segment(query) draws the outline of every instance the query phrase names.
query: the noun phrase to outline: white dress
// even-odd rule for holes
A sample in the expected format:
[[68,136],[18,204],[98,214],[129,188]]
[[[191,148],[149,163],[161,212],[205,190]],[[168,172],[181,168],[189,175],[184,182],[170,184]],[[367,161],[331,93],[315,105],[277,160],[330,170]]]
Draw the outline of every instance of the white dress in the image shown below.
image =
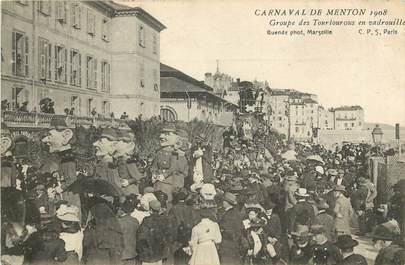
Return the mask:
[[192,234],[190,244],[192,251],[192,255],[188,265],[219,265],[220,263],[218,253],[215,244],[219,244],[221,242],[222,238],[218,224],[214,222],[207,218],[200,220],[202,221],[192,228]]

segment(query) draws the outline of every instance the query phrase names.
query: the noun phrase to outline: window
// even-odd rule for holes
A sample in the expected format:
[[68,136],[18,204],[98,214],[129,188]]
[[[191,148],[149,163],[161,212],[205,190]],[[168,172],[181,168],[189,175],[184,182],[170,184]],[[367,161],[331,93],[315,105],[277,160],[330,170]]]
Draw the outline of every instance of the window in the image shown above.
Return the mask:
[[74,3],[73,5],[72,3],[72,9],[71,7],[72,15],[72,26],[77,29],[80,29],[81,27],[81,8],[79,4],[78,3]]
[[278,117],[278,120],[281,121],[282,119],[282,117]]
[[39,1],[38,4],[38,8],[39,12],[43,14],[44,15],[49,16],[51,12],[51,1],[47,0],[43,1]]
[[73,115],[80,115],[81,113],[81,98],[77,96],[71,96],[70,100],[70,104],[71,108],[74,108]]
[[158,54],[158,47],[157,36],[155,33],[153,36],[153,52],[154,54]]
[[87,33],[92,36],[95,36],[95,16],[89,9],[87,12]]
[[39,100],[49,97],[49,90],[47,89],[41,89],[39,92]]
[[29,97],[29,92],[28,90],[23,88],[24,87],[13,87],[12,92],[12,108],[13,110],[17,110],[21,107],[23,103],[28,101]]
[[67,20],[66,15],[66,2],[64,1],[57,1],[56,4],[56,20],[60,22],[61,23],[66,23]]
[[141,47],[145,47],[145,33],[144,28],[141,24],[139,27],[138,38],[139,36],[139,44]]
[[299,133],[299,127],[295,127],[295,132],[298,133]]
[[361,122],[358,123],[360,127],[362,124]]
[[109,41],[110,39],[110,24],[108,20],[107,19],[103,19],[102,24],[102,39],[105,41]]
[[23,76],[28,76],[29,72],[29,65],[28,67],[29,59],[29,49],[28,38],[24,33],[18,32],[12,32],[12,71],[14,75]]
[[110,112],[110,103],[107,101],[103,101],[102,104],[102,114],[104,115],[108,115]]
[[87,115],[90,116],[91,116],[94,108],[93,103],[94,100],[92,99],[88,99],[87,104]]
[[77,50],[73,50],[73,48],[70,52],[70,84],[76,86],[81,86],[81,55]]
[[347,123],[344,123],[344,124],[345,129],[348,125]]
[[86,80],[87,80],[86,84],[88,89],[97,89],[97,59],[91,56],[87,56],[86,59]]
[[39,50],[39,79],[42,80],[51,80],[51,75],[52,71],[51,67],[52,55],[52,49],[51,45],[48,40],[41,38],[39,38],[38,48]]
[[66,83],[67,81],[67,51],[65,47],[61,45],[56,45],[55,48],[55,70],[56,68],[55,75],[55,81],[63,82]]
[[102,77],[101,83],[102,81],[101,87],[101,91],[106,92],[110,92],[110,65],[109,63],[104,61],[101,66],[101,79]]
[[351,123],[351,127],[354,127],[354,123]]

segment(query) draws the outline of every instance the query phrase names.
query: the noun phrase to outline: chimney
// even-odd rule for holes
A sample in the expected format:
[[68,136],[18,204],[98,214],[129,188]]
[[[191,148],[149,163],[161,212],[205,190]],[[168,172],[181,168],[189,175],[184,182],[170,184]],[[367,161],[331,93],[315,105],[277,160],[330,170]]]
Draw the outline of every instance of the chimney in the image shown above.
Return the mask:
[[240,83],[240,78],[237,78],[237,84],[239,87]]

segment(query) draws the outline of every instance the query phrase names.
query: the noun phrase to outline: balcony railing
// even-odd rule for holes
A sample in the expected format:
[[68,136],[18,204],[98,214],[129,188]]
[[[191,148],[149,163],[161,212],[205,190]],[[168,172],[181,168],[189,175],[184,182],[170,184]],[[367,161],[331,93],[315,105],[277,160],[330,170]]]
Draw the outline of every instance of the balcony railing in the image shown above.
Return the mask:
[[7,126],[12,127],[40,128],[49,128],[51,120],[56,118],[59,119],[64,120],[68,117],[73,124],[78,127],[79,126],[88,127],[92,126],[99,127],[105,127],[109,126],[124,129],[129,129],[126,120],[109,118],[92,117],[64,115],[49,114],[43,113],[31,113],[27,112],[7,111],[1,111],[1,121],[6,123]]
[[352,121],[356,120],[356,118],[346,117],[348,118],[339,117],[337,118],[336,119],[336,120],[341,121]]

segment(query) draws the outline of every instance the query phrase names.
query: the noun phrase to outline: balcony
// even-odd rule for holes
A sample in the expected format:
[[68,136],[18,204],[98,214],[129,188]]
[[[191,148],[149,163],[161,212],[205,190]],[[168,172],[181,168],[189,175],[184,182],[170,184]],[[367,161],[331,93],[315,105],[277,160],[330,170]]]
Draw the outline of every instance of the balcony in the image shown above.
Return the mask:
[[354,121],[357,119],[354,117],[339,117],[335,119],[338,121]]
[[86,127],[94,126],[95,127],[105,127],[109,126],[128,130],[129,128],[126,120],[109,118],[90,117],[80,116],[71,116],[41,113],[18,112],[16,111],[1,111],[1,121],[6,123],[7,127],[22,128],[49,128],[51,120],[55,118],[59,119],[64,120],[68,117],[73,124],[77,127],[81,126]]

